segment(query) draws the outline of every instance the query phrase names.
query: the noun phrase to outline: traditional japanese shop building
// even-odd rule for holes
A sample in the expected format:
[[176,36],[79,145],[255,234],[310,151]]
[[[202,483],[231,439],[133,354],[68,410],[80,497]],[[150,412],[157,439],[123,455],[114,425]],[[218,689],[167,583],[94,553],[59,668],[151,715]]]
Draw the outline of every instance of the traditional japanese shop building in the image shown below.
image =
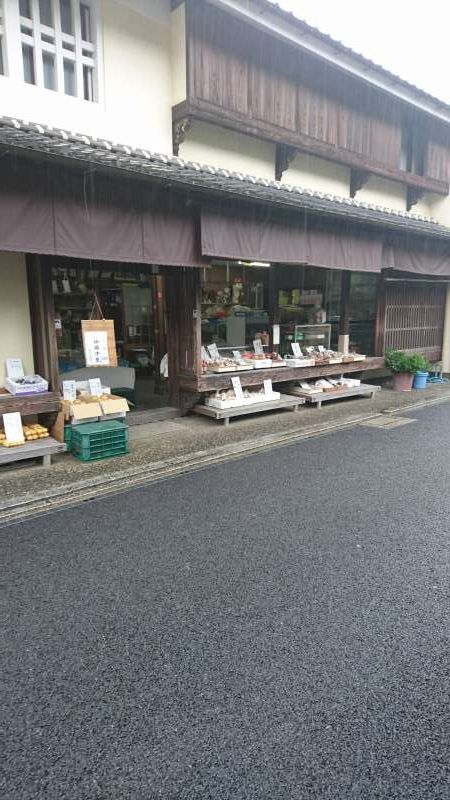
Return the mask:
[[[0,96],[5,115],[0,121],[0,384],[6,357],[21,357],[28,372],[36,371],[50,380],[51,393],[38,401],[49,411],[56,409],[62,377],[84,371],[80,329],[97,297],[105,317],[114,321],[119,366],[110,379],[114,389],[131,392],[137,408],[190,407],[199,394],[222,386],[228,378],[203,374],[201,347],[212,343],[227,349],[250,346],[256,337],[272,344],[274,324],[280,326],[279,352],[286,353],[295,337],[306,337],[305,327],[321,323],[333,348],[340,342],[368,356],[367,370],[380,366],[387,347],[418,351],[450,367],[450,227],[450,108],[266,2],[156,2],[150,9],[137,2],[51,4],[3,0],[0,27]],[[294,371],[270,369],[273,382],[296,378]],[[116,71],[118,60],[129,63],[126,86]],[[263,380],[263,371],[241,375],[242,384]],[[160,361],[168,354],[168,379],[160,375]],[[25,50],[17,51],[14,33],[16,28]]]

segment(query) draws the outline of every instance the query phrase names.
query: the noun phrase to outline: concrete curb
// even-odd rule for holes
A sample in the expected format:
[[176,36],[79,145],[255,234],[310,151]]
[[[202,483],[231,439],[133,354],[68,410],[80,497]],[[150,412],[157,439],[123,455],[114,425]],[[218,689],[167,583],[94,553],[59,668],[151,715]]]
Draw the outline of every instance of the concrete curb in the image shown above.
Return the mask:
[[214,449],[204,450],[183,456],[175,457],[150,464],[147,468],[140,466],[127,469],[109,476],[94,478],[47,490],[32,497],[18,497],[0,504],[0,528],[23,519],[54,511],[84,502],[198,470],[234,459],[251,456],[270,449],[291,445],[305,440],[355,427],[367,421],[383,415],[403,414],[425,407],[450,402],[450,395],[412,403],[408,406],[389,409],[334,423],[322,423],[303,431],[267,435],[221,446]]

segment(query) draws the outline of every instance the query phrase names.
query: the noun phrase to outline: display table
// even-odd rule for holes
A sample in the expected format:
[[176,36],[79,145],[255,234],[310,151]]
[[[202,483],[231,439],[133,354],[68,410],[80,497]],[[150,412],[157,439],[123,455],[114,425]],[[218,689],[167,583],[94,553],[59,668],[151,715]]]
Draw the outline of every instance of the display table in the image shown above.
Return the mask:
[[341,389],[331,392],[322,392],[315,394],[310,394],[306,392],[299,387],[293,387],[287,391],[294,396],[304,398],[306,402],[314,404],[320,409],[323,402],[359,396],[364,397],[371,397],[371,400],[382,387],[366,384],[362,384],[357,387],[350,387],[346,389]]
[[21,460],[41,458],[43,466],[50,466],[52,456],[66,451],[66,445],[57,441],[51,437],[43,439],[24,443],[26,444],[8,448],[0,446],[0,466]]
[[271,379],[273,384],[313,379],[321,377],[345,375],[361,372],[366,372],[384,367],[385,357],[368,357],[367,360],[347,363],[331,364],[308,367],[293,367],[287,366],[264,369],[251,369],[247,371],[240,371],[233,373],[206,373],[197,378],[193,376],[189,378],[183,374],[180,379],[180,388],[187,392],[193,392],[201,394],[229,388],[231,384],[231,377],[238,376],[243,387],[253,386],[262,384],[265,379]]
[[0,416],[5,413],[18,412],[23,416],[28,416],[58,412],[61,406],[61,399],[59,393],[55,392],[48,392],[32,395],[21,396],[13,395],[3,389],[0,389]]
[[225,425],[228,426],[231,418],[268,411],[284,409],[290,409],[296,413],[299,405],[303,405],[305,401],[304,398],[296,397],[289,395],[281,395],[280,399],[266,402],[260,402],[224,409],[220,409],[201,404],[194,406],[194,412],[217,420],[223,420]]

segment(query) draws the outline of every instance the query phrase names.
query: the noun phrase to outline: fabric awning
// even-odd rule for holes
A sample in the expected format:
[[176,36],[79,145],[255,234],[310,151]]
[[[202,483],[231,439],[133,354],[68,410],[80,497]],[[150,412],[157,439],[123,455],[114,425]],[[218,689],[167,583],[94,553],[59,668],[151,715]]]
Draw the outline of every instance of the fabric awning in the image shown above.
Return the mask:
[[383,256],[384,266],[400,271],[432,276],[450,276],[450,244],[438,242],[428,239],[418,239],[414,237],[391,237],[386,240]]
[[203,208],[201,214],[201,246],[203,255],[238,260],[256,260],[289,264],[308,264],[320,267],[376,272],[381,272],[383,241],[381,232],[369,232],[354,225],[333,222],[309,215],[274,215],[271,209],[240,209],[238,214],[225,208]]
[[196,267],[204,266],[205,262],[200,253],[198,216],[192,208],[187,208],[182,198],[176,197],[169,191],[163,191],[144,182],[92,172],[78,171],[38,162],[4,158],[1,163],[0,198],[0,250],[123,262]]

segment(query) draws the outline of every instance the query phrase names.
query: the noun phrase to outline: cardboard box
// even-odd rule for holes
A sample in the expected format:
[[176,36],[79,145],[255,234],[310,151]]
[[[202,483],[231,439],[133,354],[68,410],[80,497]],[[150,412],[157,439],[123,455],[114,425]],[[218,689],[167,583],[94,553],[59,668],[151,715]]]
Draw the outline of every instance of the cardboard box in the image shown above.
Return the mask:
[[129,407],[128,403],[126,399],[115,395],[110,395],[108,399],[100,401],[101,410],[103,415],[108,416],[113,414],[115,415],[120,414],[121,417],[129,411]]

